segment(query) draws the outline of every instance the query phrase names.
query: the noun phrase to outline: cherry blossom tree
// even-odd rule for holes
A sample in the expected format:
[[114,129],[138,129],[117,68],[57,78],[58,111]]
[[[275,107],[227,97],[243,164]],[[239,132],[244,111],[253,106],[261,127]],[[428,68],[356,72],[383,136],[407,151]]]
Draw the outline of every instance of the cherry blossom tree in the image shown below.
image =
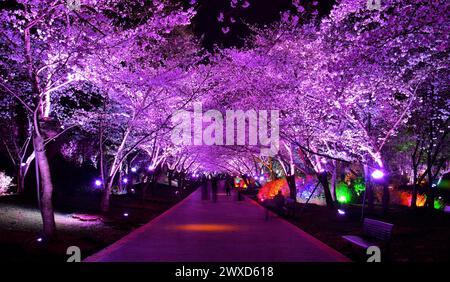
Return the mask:
[[[192,10],[186,11],[167,1],[154,1],[150,4],[146,4],[142,1],[130,3],[123,1],[112,3],[108,1],[87,1],[76,7],[66,5],[65,1],[18,1],[9,9],[1,10],[2,24],[2,35],[4,34],[10,50],[7,54],[7,72],[1,81],[2,92],[12,96],[17,99],[30,116],[34,151],[36,156],[42,190],[41,206],[45,236],[52,237],[55,233],[55,226],[53,214],[52,195],[53,188],[50,170],[44,147],[49,131],[46,126],[52,119],[52,103],[58,90],[62,90],[79,80],[91,80],[105,69],[99,68],[95,71],[96,66],[87,64],[92,63],[92,57],[100,58],[116,47],[116,53],[118,44],[134,41],[133,47],[139,46],[145,49],[147,45],[160,41],[176,27],[186,25],[192,15]],[[103,58],[105,63],[110,59],[117,59],[107,73],[113,74],[117,63],[128,63],[117,58]],[[25,72],[28,76],[27,83],[19,83],[15,76]],[[119,163],[115,159],[111,175],[117,172]],[[136,13],[138,5],[148,8]],[[139,24],[129,25],[135,19]],[[93,78],[88,78],[85,74],[92,74]],[[119,153],[118,160],[124,157]]]

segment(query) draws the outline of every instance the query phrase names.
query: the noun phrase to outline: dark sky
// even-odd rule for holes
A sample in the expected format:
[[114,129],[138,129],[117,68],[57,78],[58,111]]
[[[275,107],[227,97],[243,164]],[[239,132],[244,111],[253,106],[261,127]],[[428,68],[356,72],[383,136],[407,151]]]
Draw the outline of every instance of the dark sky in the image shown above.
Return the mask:
[[[209,49],[216,45],[227,47],[232,46],[242,46],[246,37],[250,36],[250,32],[245,23],[256,24],[261,26],[272,23],[280,18],[280,12],[288,10],[296,11],[292,4],[292,0],[237,0],[236,8],[231,7],[231,0],[197,0],[196,3],[198,12],[194,20],[193,28],[197,36],[203,36],[203,45]],[[318,2],[317,7],[320,16],[327,15],[335,2],[335,0],[300,0],[300,4],[307,9],[305,13],[307,16],[314,9],[312,3],[314,1]],[[218,18],[221,11],[224,15],[224,21],[219,23]],[[249,2],[250,6],[246,8],[241,7],[245,1]],[[223,33],[222,28],[226,31],[228,26],[230,31]],[[231,22],[232,18],[236,19],[234,23]],[[185,0],[189,2],[193,0]]]

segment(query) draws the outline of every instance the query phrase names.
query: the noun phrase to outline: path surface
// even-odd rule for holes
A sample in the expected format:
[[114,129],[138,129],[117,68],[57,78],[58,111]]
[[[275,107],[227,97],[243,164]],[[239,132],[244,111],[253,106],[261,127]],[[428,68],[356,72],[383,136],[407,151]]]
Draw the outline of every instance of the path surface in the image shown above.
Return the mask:
[[264,209],[253,201],[247,198],[243,201],[237,202],[235,196],[226,196],[222,189],[219,189],[218,201],[214,203],[210,200],[201,201],[201,188],[187,198],[162,215],[128,235],[114,244],[85,260],[89,262],[168,262],[211,261],[254,262],[312,261],[349,261],[343,255],[284,220],[272,214],[267,222],[264,218]]

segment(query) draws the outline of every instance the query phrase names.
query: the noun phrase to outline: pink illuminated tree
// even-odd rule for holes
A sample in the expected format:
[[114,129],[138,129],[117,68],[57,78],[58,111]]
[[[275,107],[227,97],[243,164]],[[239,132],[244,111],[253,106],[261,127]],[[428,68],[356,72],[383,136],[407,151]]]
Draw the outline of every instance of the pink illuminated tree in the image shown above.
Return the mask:
[[[40,182],[42,187],[41,208],[45,235],[52,238],[55,233],[55,226],[53,213],[52,196],[53,187],[50,170],[45,152],[45,140],[51,137],[47,126],[54,118],[52,114],[52,105],[58,92],[81,80],[91,80],[91,77],[86,77],[86,73],[98,76],[102,75],[97,71],[106,71],[100,68],[96,71],[96,66],[90,64],[94,56],[101,61],[103,56],[108,54],[108,50],[117,49],[117,44],[133,41],[133,46],[141,46],[143,50],[167,36],[174,28],[188,24],[193,10],[186,11],[169,1],[155,1],[148,3],[141,1],[130,3],[123,1],[112,3],[108,1],[83,2],[78,6],[66,5],[65,1],[24,1],[16,1],[11,7],[0,12],[2,40],[7,44],[5,66],[6,71],[0,80],[2,93],[13,96],[24,108],[31,121],[33,144],[39,170]],[[104,60],[115,59],[116,65],[112,65],[104,75],[113,74],[119,63],[127,63],[127,59],[120,62],[120,58],[103,58]],[[28,77],[25,84],[19,80],[18,76],[25,73]],[[139,5],[146,8],[137,13],[135,8]],[[140,24],[126,25],[135,20]],[[115,172],[117,161],[113,165]],[[135,54],[142,55],[141,51]]]

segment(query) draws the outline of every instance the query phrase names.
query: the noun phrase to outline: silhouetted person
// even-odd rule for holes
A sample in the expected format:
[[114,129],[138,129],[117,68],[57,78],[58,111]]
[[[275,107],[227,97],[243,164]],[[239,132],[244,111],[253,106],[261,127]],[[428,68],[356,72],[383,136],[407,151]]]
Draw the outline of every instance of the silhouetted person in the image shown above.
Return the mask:
[[201,183],[201,194],[202,192],[201,196],[202,200],[207,200],[208,198],[208,193],[207,189],[208,185],[208,178],[207,180],[206,176],[202,176]]
[[218,178],[215,176],[214,175],[211,182],[212,186],[212,192],[213,202],[216,202],[217,200],[217,196],[218,182]]
[[277,213],[281,213],[285,204],[285,197],[283,195],[281,190],[279,190],[278,193],[273,199],[274,208]]
[[233,181],[234,182],[232,177],[228,178],[225,184],[226,194],[227,196],[231,196],[231,191],[233,183],[234,185]]

